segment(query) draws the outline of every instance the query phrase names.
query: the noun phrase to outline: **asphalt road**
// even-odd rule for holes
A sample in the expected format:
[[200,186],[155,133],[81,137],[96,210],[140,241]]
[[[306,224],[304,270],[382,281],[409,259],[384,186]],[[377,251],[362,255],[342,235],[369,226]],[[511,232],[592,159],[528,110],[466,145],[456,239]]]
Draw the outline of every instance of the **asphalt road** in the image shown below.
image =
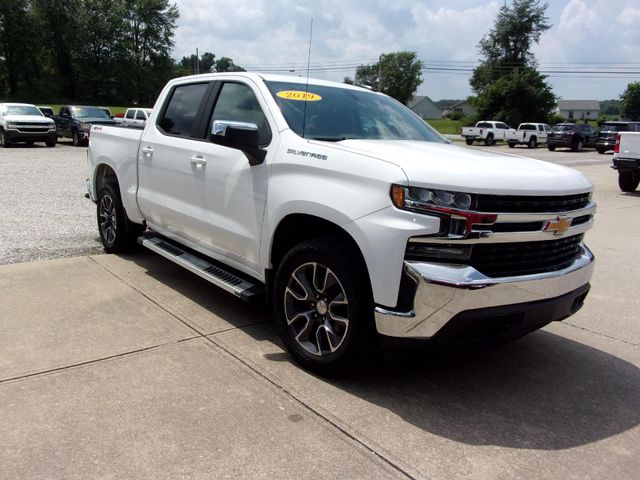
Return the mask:
[[[598,214],[586,241],[598,259],[591,291],[582,310],[565,321],[555,323],[516,342],[498,348],[437,353],[422,350],[390,352],[381,366],[352,379],[330,381],[305,373],[284,353],[268,311],[263,306],[245,304],[157,255],[143,251],[130,256],[96,255],[0,265],[0,464],[3,478],[167,478],[235,478],[586,479],[637,479],[640,466],[640,298],[637,294],[639,267],[640,193],[620,193],[608,155],[487,147],[493,151],[539,156],[576,167],[594,182]],[[2,263],[56,256],[96,250],[93,205],[83,198],[84,150],[60,146],[54,150],[18,149],[0,150]],[[33,228],[4,222],[8,214],[19,216]],[[76,240],[64,221],[48,222],[52,216],[76,224]],[[59,190],[42,202],[53,183]],[[66,250],[48,248],[49,243],[68,246]],[[35,203],[28,208],[19,204],[24,198]]]

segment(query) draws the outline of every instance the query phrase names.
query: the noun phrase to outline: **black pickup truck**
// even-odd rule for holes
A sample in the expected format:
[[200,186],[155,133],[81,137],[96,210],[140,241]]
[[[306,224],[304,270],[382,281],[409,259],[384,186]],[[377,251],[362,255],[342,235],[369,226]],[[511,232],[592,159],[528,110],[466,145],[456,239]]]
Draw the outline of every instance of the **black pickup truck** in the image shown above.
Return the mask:
[[59,115],[53,118],[56,124],[59,137],[72,138],[74,146],[88,145],[89,132],[93,124],[110,125],[114,125],[116,122],[108,117],[105,111],[101,107],[85,106],[62,106],[59,111]]

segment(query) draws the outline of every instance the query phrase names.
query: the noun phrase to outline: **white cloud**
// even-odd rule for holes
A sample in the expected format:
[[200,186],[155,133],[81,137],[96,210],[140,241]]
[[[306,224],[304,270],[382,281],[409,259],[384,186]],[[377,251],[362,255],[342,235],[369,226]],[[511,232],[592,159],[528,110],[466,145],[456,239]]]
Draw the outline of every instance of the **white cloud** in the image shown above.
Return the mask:
[[[268,68],[295,68],[302,72],[307,60],[310,17],[314,18],[312,54],[312,64],[354,65],[358,63],[375,61],[381,53],[402,50],[414,50],[428,63],[436,60],[473,62],[478,59],[477,43],[490,30],[502,0],[396,0],[392,2],[388,0],[177,0],[181,15],[176,32],[174,55],[178,58],[199,51],[212,51],[218,56],[230,56],[238,65]],[[544,68],[569,62],[638,62],[640,10],[636,0],[617,0],[613,6],[610,0],[554,0],[549,10],[553,27],[533,49],[540,63]],[[616,98],[630,79],[572,79],[550,77],[556,93],[566,98]],[[424,72],[424,83],[418,91],[436,98],[463,98],[470,94],[467,74],[454,72],[442,73]],[[338,80],[354,74],[354,68],[324,72],[313,72],[313,76]],[[632,67],[640,71],[640,62]]]

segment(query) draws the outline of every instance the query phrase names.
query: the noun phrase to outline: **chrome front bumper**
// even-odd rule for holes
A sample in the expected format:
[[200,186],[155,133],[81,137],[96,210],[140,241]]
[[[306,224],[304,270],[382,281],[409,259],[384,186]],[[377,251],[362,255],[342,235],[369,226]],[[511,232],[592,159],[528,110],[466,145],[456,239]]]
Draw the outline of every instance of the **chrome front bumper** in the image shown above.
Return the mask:
[[380,306],[375,308],[375,319],[378,332],[383,335],[393,337],[424,339],[433,337],[451,320],[457,315],[469,310],[512,305],[553,299],[578,289],[588,283],[593,273],[594,257],[587,247],[582,244],[582,254],[568,267],[563,270],[526,276],[495,278],[487,277],[470,266],[404,261],[405,271],[417,284],[413,310],[405,312],[390,310]]

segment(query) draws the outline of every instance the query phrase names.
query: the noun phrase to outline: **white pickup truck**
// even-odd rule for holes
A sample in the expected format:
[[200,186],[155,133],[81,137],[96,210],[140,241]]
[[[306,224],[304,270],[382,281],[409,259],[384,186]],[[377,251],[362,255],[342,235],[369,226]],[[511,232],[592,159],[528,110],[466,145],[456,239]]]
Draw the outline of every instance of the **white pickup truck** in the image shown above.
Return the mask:
[[629,192],[635,191],[640,183],[640,132],[621,132],[616,135],[616,140],[614,149],[613,168],[618,171],[618,180],[619,186],[622,191]]
[[106,252],[122,252],[135,241],[242,299],[264,296],[272,305],[285,346],[301,365],[321,374],[340,375],[369,363],[387,337],[427,340],[445,344],[512,339],[572,314],[582,306],[593,270],[593,256],[583,242],[584,233],[591,228],[596,207],[591,198],[592,185],[581,173],[555,164],[525,158],[473,151],[452,145],[407,108],[387,96],[354,86],[304,78],[246,73],[222,73],[173,79],[163,90],[143,131],[101,124],[92,126],[88,156],[88,195],[97,205],[98,229]]
[[517,131],[508,133],[506,140],[510,148],[513,148],[517,145],[527,145],[528,148],[535,148],[542,143],[546,143],[547,137],[547,132],[551,130],[551,128],[548,124],[540,123],[521,123],[518,127]]
[[484,141],[484,144],[488,146],[494,144],[498,141],[506,141],[509,134],[515,133],[515,130],[511,128],[505,123],[497,121],[481,121],[476,123],[475,127],[462,127],[462,137],[464,137],[467,145],[472,145],[476,141]]

